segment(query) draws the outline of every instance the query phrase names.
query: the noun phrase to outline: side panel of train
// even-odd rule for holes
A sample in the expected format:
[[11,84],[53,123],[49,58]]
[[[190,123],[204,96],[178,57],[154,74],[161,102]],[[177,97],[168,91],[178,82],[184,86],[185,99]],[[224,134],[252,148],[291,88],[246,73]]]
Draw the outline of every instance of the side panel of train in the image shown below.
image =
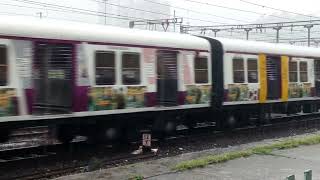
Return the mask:
[[133,129],[137,126],[149,126],[156,123],[155,127],[168,126],[164,120],[169,119],[175,124],[178,117],[192,115],[194,111],[208,112],[211,94],[211,63],[209,53],[190,50],[178,50],[129,46],[121,46],[101,44],[78,43],[66,41],[0,39],[0,119],[2,123],[0,129],[0,137],[6,137],[12,128],[41,124],[58,127],[58,135],[62,141],[69,141],[74,134],[101,136],[97,134],[106,134],[108,128],[129,127]]
[[[83,87],[88,87],[85,89],[87,96],[80,96],[82,102],[76,103],[79,107],[76,107],[75,111],[104,111],[117,112],[121,113],[127,110],[134,111],[137,109],[140,111],[148,111],[161,106],[177,107],[182,106],[186,108],[192,108],[194,104],[209,104],[210,80],[209,72],[210,62],[207,58],[209,54],[204,52],[196,54],[196,52],[190,51],[175,51],[147,48],[141,48],[99,45],[82,45],[85,50],[79,52],[85,52],[84,59],[79,59],[78,83]],[[199,56],[199,58],[194,57]]]
[[[68,123],[76,123],[71,118],[81,118],[90,123],[85,117],[95,117],[109,115],[120,115],[124,113],[132,114],[149,112],[159,114],[163,111],[179,109],[183,111],[195,109],[208,109],[211,95],[211,62],[209,53],[189,50],[175,50],[156,48],[136,47],[81,43],[68,42],[64,41],[0,39],[0,118],[2,122],[7,122],[10,117],[13,121],[28,122],[24,120],[43,120],[57,117],[65,120],[69,118]],[[102,117],[98,117],[102,120],[109,121]],[[95,118],[91,118],[93,123]]]
[[[282,104],[287,107],[281,107],[281,112],[286,113],[291,110],[288,109],[288,105],[294,105],[296,110],[293,112],[299,112],[300,105],[307,111],[305,107],[313,103],[315,105],[318,98],[320,86],[317,80],[319,76],[320,60],[314,58],[298,57],[283,55],[250,54],[242,53],[226,53],[224,57],[224,88],[225,90],[224,105],[255,104]],[[305,104],[309,104],[304,107],[302,106]]]

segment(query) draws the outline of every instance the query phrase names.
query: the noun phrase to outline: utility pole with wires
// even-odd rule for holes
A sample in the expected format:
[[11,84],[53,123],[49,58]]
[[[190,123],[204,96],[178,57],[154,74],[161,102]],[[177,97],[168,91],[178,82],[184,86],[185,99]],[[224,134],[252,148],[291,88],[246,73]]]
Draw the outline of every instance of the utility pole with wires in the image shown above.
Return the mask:
[[43,17],[43,12],[37,12],[38,15],[39,13],[39,18],[42,19]]
[[175,17],[175,18],[166,19],[162,19],[146,20],[139,20],[131,21],[129,22],[129,26],[130,28],[134,28],[138,26],[143,27],[144,27],[149,30],[157,30],[156,26],[158,25],[162,26],[163,30],[163,31],[167,32],[169,28],[170,25],[173,25],[174,30],[176,29],[175,27],[176,25],[180,26],[180,30],[181,29],[183,21],[183,18],[179,18]]
[[108,24],[107,23],[107,0],[104,0],[104,25]]
[[[193,34],[206,34],[206,32],[214,32],[214,36],[216,36],[218,31],[220,35],[221,33],[221,37],[229,37],[233,34],[226,34],[235,32],[242,34],[237,38],[249,40],[249,35],[251,35],[250,39],[252,40],[265,41],[273,39],[272,41],[278,43],[283,43],[287,42],[288,43],[295,42],[299,39],[299,43],[307,43],[304,45],[310,46],[316,44],[314,41],[320,39],[320,36],[316,36],[319,31],[320,27],[320,19],[315,19],[311,20],[288,21],[282,22],[261,23],[243,24],[231,24],[221,25],[203,26],[199,26],[181,25],[181,32]],[[275,31],[275,35],[266,33],[268,29]],[[259,31],[261,35],[268,39],[259,39],[257,34]],[[287,37],[289,31],[292,35],[293,30],[295,32],[294,37]],[[311,38],[311,30],[314,30],[314,36],[315,37]],[[301,36],[305,39],[301,40],[298,38]],[[280,38],[280,32],[282,32],[282,38]],[[244,37],[242,32],[240,31],[245,32]],[[299,36],[296,34],[299,33]]]
[[174,9],[174,16],[173,14],[174,23],[173,21],[174,33],[176,30],[176,11]]

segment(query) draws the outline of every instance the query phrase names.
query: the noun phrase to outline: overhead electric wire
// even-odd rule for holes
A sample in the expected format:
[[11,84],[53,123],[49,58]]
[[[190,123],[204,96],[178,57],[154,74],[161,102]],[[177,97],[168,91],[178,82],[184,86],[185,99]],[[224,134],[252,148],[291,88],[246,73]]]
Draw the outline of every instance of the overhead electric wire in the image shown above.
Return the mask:
[[25,14],[10,12],[0,11],[0,14],[9,15],[23,16],[38,17],[40,16],[38,16],[29,14]]
[[[107,2],[103,1],[95,0],[89,0],[92,1],[105,4],[122,8],[134,10],[144,12],[160,15],[168,16],[169,17],[173,15],[169,14],[158,12],[147,10],[136,8],[120,5]],[[219,24],[229,24],[227,23],[219,22],[207,20],[197,18],[193,18],[182,16],[177,16],[179,17],[192,20],[206,22],[214,23]],[[168,6],[170,6],[169,4]]]
[[176,6],[174,6],[167,4],[159,2],[157,2],[150,0],[143,0],[143,1],[151,3],[160,5],[165,6],[171,7],[177,9],[179,9],[187,11],[196,13],[200,14],[209,15],[211,16],[220,18],[230,20],[241,22],[249,22],[251,21],[247,21],[239,19],[238,19],[222,16],[217,15],[209,13],[193,10],[189,9]]
[[[47,6],[45,10],[55,11],[60,12],[72,12],[80,14],[82,14],[94,16],[97,16],[106,17],[103,15],[84,12],[79,12],[71,10],[56,9],[48,7]],[[18,5],[14,4],[9,4],[0,2],[0,5],[10,6],[22,8],[36,9],[40,10],[44,10],[44,8],[37,7],[31,6]],[[47,18],[61,20],[68,20],[72,21],[72,20],[64,18],[56,18],[44,16]],[[5,14],[17,15],[24,16],[22,15],[31,16],[26,14],[8,13],[10,12],[8,12]],[[128,18],[122,18],[109,16],[107,17],[120,19],[124,20],[128,20]],[[77,20],[76,22],[87,22],[85,21],[81,21]],[[32,16],[35,17],[40,17],[36,15],[31,15]]]
[[[245,39],[246,33],[245,31],[236,29],[226,29],[222,31],[220,31],[218,32],[217,37],[227,37],[236,38]],[[270,30],[269,33],[264,32],[264,33],[254,31],[250,31],[249,35],[249,39],[251,40],[264,39],[269,39],[273,40],[277,37],[275,35],[271,34],[276,32],[275,31],[271,33]],[[282,39],[285,38],[289,39],[293,35],[288,33],[290,31],[291,33],[291,30],[283,28],[282,30],[281,28],[280,34],[285,31],[286,33],[281,36],[283,36]],[[305,32],[307,31],[299,30],[292,30],[293,33],[294,32],[298,32],[294,35],[299,35],[299,37],[306,37],[306,34],[304,35],[301,33],[307,33]],[[191,33],[194,34],[200,34],[203,32],[200,30],[196,30],[195,33]],[[213,34],[211,30],[210,32],[210,29],[207,29],[206,34]],[[314,31],[313,34],[318,34],[319,31]],[[227,33],[232,33],[237,35],[231,35]]]
[[21,2],[23,3],[36,5],[40,6],[49,7],[61,10],[80,13],[84,14],[100,16],[110,15],[114,15],[112,16],[107,16],[109,17],[119,19],[134,20],[132,19],[139,20],[147,20],[149,19],[133,17],[123,15],[119,15],[110,13],[96,11],[85,9],[77,8],[69,6],[56,5],[56,4],[45,3],[28,0],[10,0],[12,1]]
[[[0,3],[0,4],[4,5],[13,6],[25,8],[31,8],[38,9],[42,9],[44,8],[34,7],[28,6],[18,5],[12,4]],[[50,7],[46,7],[47,10],[55,11],[64,12],[68,12],[71,10],[57,9],[53,9]],[[102,15],[92,14],[88,14],[90,15],[101,16],[105,16],[101,14]],[[81,14],[84,12],[75,12],[77,13],[81,13]],[[51,18],[54,19],[58,19],[56,18]],[[38,16],[34,16],[32,17],[36,17]],[[239,31],[236,33],[240,33]],[[87,14],[89,13],[84,13]]]
[[278,11],[280,11],[292,14],[303,16],[311,18],[311,17],[314,18],[320,18],[320,17],[315,16],[311,15],[304,14],[290,11],[276,8],[264,5],[259,4],[244,0],[239,0],[242,2],[247,4],[251,4],[252,5],[261,7],[270,9]]
[[[0,11],[0,14],[11,15],[24,16],[28,16],[38,18],[40,17],[38,15],[26,14],[19,13],[9,12]],[[79,17],[77,20],[73,20],[69,18],[68,19],[66,18],[59,18],[49,17],[45,16],[45,18],[59,20],[63,20],[75,22],[86,22],[88,21],[83,21],[79,20]],[[38,9],[42,9],[44,8],[39,8],[27,6],[23,6],[20,5],[16,7],[27,8]],[[64,12],[68,12],[70,11],[59,10],[49,9],[52,11]],[[10,4],[0,3],[0,5],[3,5],[14,6],[16,5]]]
[[[138,19],[146,21],[151,19],[149,19],[134,17],[133,18],[129,16],[120,15],[109,13],[103,12],[99,12],[91,10],[84,9],[72,7],[70,6],[65,6],[53,4],[39,2],[28,0],[10,0],[13,1],[23,2],[26,3],[33,4],[45,6],[53,6],[57,8],[62,8],[66,9],[67,8],[80,11],[87,11],[93,13],[105,14],[117,16],[133,19]],[[194,18],[191,18],[191,19],[199,21],[212,23],[215,24],[227,24],[227,23],[211,21],[210,20],[206,20]],[[148,12],[149,11],[139,9],[142,11]],[[169,16],[171,15],[169,14],[165,14]],[[131,9],[133,9],[132,7]],[[157,14],[159,14],[158,12]]]
[[[247,10],[236,8],[229,7],[215,4],[210,3],[206,3],[193,0],[182,0],[184,1],[200,4],[209,6],[221,8],[235,11],[239,11],[249,13],[261,15],[266,15],[265,13],[261,13],[254,11]],[[291,18],[287,18],[280,16],[278,16],[270,14],[271,15],[267,15],[270,16],[283,19],[294,20]]]

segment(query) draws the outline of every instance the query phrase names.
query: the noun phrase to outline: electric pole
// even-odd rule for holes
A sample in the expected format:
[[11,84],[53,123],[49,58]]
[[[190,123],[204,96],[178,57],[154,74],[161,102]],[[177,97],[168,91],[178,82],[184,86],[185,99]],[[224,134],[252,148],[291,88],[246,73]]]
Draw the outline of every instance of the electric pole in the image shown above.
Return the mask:
[[43,13],[41,12],[37,12],[38,15],[39,13],[39,18],[42,19],[43,15]]
[[107,0],[104,0],[104,23],[106,26],[107,22]]

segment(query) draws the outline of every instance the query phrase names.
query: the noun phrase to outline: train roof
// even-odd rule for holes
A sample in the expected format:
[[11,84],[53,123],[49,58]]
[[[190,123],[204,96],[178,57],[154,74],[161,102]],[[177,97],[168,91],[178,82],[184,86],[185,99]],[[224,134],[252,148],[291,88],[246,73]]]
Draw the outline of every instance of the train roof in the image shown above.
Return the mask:
[[268,54],[277,55],[285,55],[301,57],[319,57],[320,59],[320,49],[318,48],[302,46],[297,46],[286,44],[281,44],[261,42],[235,39],[219,38],[214,38],[222,43],[224,51],[227,52],[234,52],[254,54],[264,53]]
[[[44,19],[26,17],[12,16],[2,16],[0,18],[0,35],[5,36],[20,37],[35,38],[52,39],[73,41],[99,43],[107,43],[127,45],[135,45],[149,47],[159,47],[207,51],[210,49],[210,45],[207,40],[192,35],[166,32],[161,32],[126,28],[122,28],[111,26],[81,23],[66,21],[54,20],[43,18]],[[320,49],[316,48],[270,43],[222,38],[216,38],[210,37],[221,42],[225,52],[233,52],[257,54],[262,53],[280,55],[285,55],[303,57],[320,57]]]
[[53,39],[85,42],[104,43],[125,44],[145,46],[175,48],[208,51],[210,46],[207,40],[190,35],[184,34],[164,32],[151,31],[116,27],[112,26],[92,24],[72,22],[68,21],[60,21],[43,18],[43,19],[26,17],[12,16],[0,16],[0,35],[4,36],[25,37],[34,38]]

